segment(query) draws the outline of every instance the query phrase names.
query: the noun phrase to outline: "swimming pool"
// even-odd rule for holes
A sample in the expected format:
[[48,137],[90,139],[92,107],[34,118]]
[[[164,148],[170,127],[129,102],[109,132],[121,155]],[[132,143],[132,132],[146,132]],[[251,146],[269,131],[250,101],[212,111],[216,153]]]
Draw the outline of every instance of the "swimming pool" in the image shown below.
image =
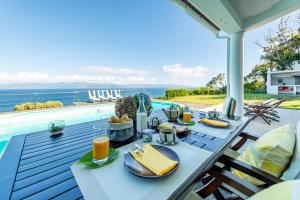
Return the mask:
[[[115,104],[112,103],[108,104],[94,105],[82,106],[78,106],[56,109],[37,111],[26,112],[20,113],[9,113],[0,115],[0,155],[6,144],[12,136],[33,132],[44,130],[48,129],[48,122],[56,120],[64,120],[66,125],[66,126],[85,122],[99,120],[103,119],[108,118],[114,114],[114,108]],[[162,109],[166,105],[171,105],[171,102],[152,102],[153,109],[156,110]]]

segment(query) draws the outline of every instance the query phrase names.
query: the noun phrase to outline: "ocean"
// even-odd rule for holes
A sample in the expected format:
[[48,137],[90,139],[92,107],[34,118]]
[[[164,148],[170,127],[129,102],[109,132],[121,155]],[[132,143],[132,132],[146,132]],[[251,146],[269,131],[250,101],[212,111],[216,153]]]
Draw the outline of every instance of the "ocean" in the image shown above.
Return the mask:
[[[73,105],[74,102],[86,102],[89,100],[88,95],[88,89],[23,89],[25,90],[19,89],[14,90],[0,90],[0,112],[8,112],[12,111],[15,105],[28,102],[33,102],[38,101],[36,102],[55,101],[61,101],[66,106]],[[137,93],[142,92],[146,93],[152,97],[159,97],[165,95],[166,88],[129,88],[125,89],[121,89],[121,94],[124,96],[132,96]],[[100,90],[101,88],[96,88]]]

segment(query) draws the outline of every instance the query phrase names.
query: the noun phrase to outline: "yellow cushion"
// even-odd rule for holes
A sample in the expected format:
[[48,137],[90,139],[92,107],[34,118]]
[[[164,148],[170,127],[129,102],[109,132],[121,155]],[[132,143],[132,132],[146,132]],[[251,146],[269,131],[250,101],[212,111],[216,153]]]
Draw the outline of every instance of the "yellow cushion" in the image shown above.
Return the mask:
[[139,151],[138,153],[134,152],[135,151],[130,151],[131,154],[137,161],[157,175],[160,176],[166,173],[167,173],[175,167],[178,163],[177,161],[174,161],[162,154],[150,145],[149,144],[145,144],[144,147],[144,152]]
[[[269,173],[279,178],[287,167],[293,154],[295,143],[296,138],[295,135],[295,131],[290,124],[286,125],[281,127],[273,130],[267,133],[260,137],[257,141],[250,145],[248,147],[237,159],[246,163]],[[233,170],[233,173],[238,176],[245,179],[250,182],[256,185],[260,185],[264,184],[264,183],[256,179],[237,170]]]
[[247,200],[269,200],[267,199],[276,200],[299,200],[300,198],[300,180],[292,180],[290,181],[282,182],[274,185],[266,189],[265,189],[251,197]]

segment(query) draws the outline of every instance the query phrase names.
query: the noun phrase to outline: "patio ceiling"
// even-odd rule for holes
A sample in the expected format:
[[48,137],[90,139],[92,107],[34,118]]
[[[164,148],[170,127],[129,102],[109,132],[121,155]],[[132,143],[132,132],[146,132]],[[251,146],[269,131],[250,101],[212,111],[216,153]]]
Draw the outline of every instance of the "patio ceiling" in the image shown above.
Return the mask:
[[[188,14],[215,34],[219,38],[227,38],[227,95],[236,100],[236,107],[235,116],[242,116],[243,112],[244,87],[243,86],[243,61],[244,63],[243,54],[243,38],[244,32],[257,28],[274,20],[299,9],[300,9],[300,0],[171,0],[181,8]],[[219,34],[224,32],[227,34]]]
[[215,33],[218,33],[221,29],[228,34],[241,31],[247,31],[252,30],[263,25],[294,11],[300,8],[300,0],[172,0],[188,14],[199,22],[204,25],[210,30]]

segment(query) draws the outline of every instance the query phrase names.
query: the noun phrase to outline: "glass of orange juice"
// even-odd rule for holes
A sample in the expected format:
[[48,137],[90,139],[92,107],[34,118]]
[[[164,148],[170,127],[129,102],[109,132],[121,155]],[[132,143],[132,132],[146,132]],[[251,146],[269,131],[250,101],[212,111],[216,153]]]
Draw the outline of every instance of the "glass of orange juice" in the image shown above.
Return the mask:
[[192,113],[190,112],[184,112],[183,115],[183,121],[186,122],[190,122],[192,118]]
[[106,135],[98,137],[93,140],[93,162],[96,163],[100,163],[104,162],[108,160],[109,148],[109,137]]

